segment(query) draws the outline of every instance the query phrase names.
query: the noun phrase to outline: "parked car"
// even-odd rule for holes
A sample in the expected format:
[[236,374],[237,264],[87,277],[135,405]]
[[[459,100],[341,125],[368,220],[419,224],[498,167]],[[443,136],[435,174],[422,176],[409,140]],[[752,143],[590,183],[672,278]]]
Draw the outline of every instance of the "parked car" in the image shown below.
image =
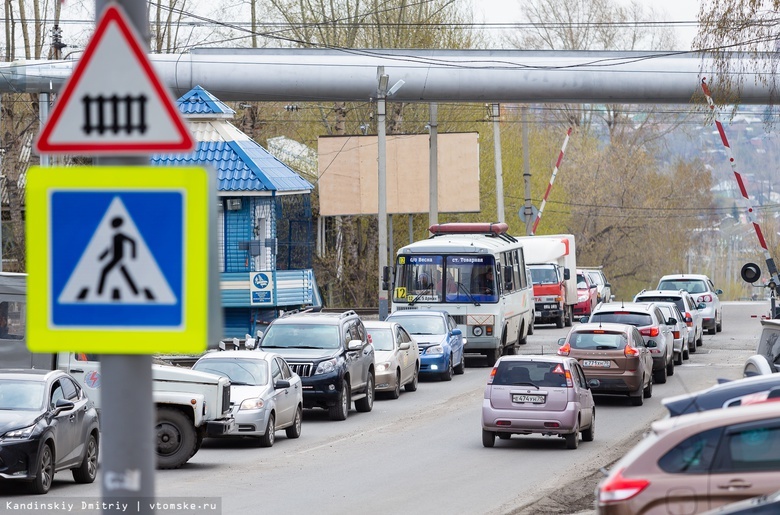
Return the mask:
[[297,438],[301,435],[303,400],[301,378],[292,371],[284,359],[279,354],[249,350],[233,350],[209,352],[200,357],[191,369],[227,377],[231,382],[230,402],[236,430],[220,436],[232,437],[241,436],[256,438],[261,447],[271,447],[275,441],[275,432],[284,429],[288,438]]
[[96,479],[100,436],[97,410],[79,385],[64,371],[26,370],[2,369],[0,373],[0,479],[28,482],[31,492],[42,495],[49,491],[55,472],[70,469],[75,483],[92,483]]
[[722,290],[715,288],[711,280],[705,275],[684,274],[665,275],[660,279],[657,290],[675,290],[684,289],[693,296],[697,305],[704,303],[705,307],[701,310],[703,321],[703,326],[711,335],[722,330],[722,311],[719,296],[723,294]]
[[615,394],[628,395],[633,405],[638,406],[643,404],[643,398],[651,398],[653,386],[652,358],[643,338],[636,327],[627,324],[600,323],[596,324],[582,324],[571,329],[567,337],[559,340],[558,355],[575,358],[581,365],[588,380],[598,380],[592,387],[593,394]]
[[353,400],[357,411],[368,412],[372,411],[375,391],[374,347],[368,342],[366,330],[361,319],[353,310],[340,313],[308,312],[296,313],[278,318],[271,323],[260,339],[258,350],[278,353],[286,360],[293,372],[300,376],[302,383],[304,408],[327,408],[331,420],[346,420]]
[[684,360],[689,360],[689,350],[687,342],[687,338],[688,330],[683,316],[673,302],[655,302],[667,320],[667,325],[669,325],[672,331],[673,339],[674,359],[675,365],[682,365]]
[[420,350],[420,374],[438,377],[445,381],[451,381],[453,374],[463,374],[465,369],[464,338],[454,319],[447,312],[432,310],[405,310],[393,312],[385,321],[398,323],[410,334],[414,336]]
[[759,376],[730,381],[725,381],[700,391],[664,398],[661,403],[667,408],[671,417],[714,409],[738,406],[748,399],[755,403],[755,394],[764,394],[765,399],[769,397],[769,393],[780,387],[780,374],[776,375]]
[[375,352],[376,378],[376,392],[388,392],[391,398],[396,399],[400,396],[401,386],[409,393],[417,390],[420,362],[419,348],[415,339],[397,322],[387,321],[367,321],[364,323]]
[[780,490],[772,494],[759,496],[729,504],[713,510],[705,512],[703,515],[777,515],[780,511]]
[[615,303],[600,303],[593,314],[587,321],[594,323],[609,323],[628,324],[637,327],[643,337],[653,359],[653,383],[664,384],[667,380],[667,376],[674,374],[673,343],[673,335],[662,312],[654,303]]
[[746,377],[757,375],[780,373],[780,320],[775,319],[761,320],[762,328],[762,332],[757,347],[756,354],[748,358],[743,369],[743,375]]
[[695,353],[697,346],[703,345],[703,317],[702,312],[706,307],[705,303],[696,304],[693,298],[687,291],[683,290],[672,291],[670,290],[643,290],[635,296],[634,302],[674,302],[682,315],[688,330],[688,335],[687,346],[690,353]]
[[581,269],[587,274],[592,283],[597,285],[597,302],[610,302],[613,300],[613,296],[611,292],[611,285],[607,280],[605,275],[603,272],[602,267],[586,267]]
[[600,482],[596,490],[598,513],[604,515],[631,515],[655,513],[697,513],[748,498],[772,493],[777,490],[780,470],[780,414],[775,403],[714,410],[656,421],[643,439],[611,468],[607,477]]
[[[523,435],[538,434],[563,437],[569,450],[578,448],[580,432],[584,441],[593,441],[595,432],[596,410],[589,384],[582,368],[576,359],[566,357],[525,355],[501,357],[492,369],[484,394],[482,412],[482,442],[485,447],[493,447],[496,436],[507,441],[514,434]],[[592,380],[591,385],[598,385],[598,381]]]
[[576,278],[578,301],[573,310],[574,315],[590,315],[598,303],[598,289],[596,284],[592,282],[588,274],[584,271],[578,269]]

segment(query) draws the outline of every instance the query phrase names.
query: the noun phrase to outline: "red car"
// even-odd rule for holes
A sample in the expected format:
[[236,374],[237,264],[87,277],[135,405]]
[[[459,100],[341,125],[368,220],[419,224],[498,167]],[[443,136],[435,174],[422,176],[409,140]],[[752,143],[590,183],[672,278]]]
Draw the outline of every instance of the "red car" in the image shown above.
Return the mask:
[[575,304],[573,312],[575,316],[589,316],[598,302],[598,288],[596,284],[591,281],[587,273],[582,270],[577,270],[577,288],[578,302]]

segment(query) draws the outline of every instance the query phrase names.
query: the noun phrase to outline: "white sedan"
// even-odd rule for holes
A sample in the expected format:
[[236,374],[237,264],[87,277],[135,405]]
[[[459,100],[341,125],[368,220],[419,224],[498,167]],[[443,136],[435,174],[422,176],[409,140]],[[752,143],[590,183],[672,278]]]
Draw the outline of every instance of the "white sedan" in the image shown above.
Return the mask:
[[224,435],[228,437],[235,436],[246,436],[256,438],[261,447],[270,447],[275,443],[275,431],[285,429],[288,438],[298,438],[301,433],[303,401],[301,379],[297,374],[293,373],[284,359],[279,354],[250,350],[236,350],[232,351],[216,351],[205,354],[193,365],[192,369],[227,377],[231,382],[231,407],[236,427],[235,431]]
[[401,325],[395,322],[365,321],[364,323],[375,352],[376,376],[376,392],[388,392],[391,398],[398,399],[402,385],[408,393],[417,389],[420,364],[419,349],[416,341]]

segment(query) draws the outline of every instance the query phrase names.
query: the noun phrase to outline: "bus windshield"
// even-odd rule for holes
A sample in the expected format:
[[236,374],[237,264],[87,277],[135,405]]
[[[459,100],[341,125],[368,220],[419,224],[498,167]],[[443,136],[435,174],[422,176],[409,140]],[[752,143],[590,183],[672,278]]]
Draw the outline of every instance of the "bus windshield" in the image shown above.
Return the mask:
[[399,256],[397,260],[395,288],[392,301],[404,303],[453,303],[498,302],[498,284],[494,257],[490,255],[415,255],[413,256]]

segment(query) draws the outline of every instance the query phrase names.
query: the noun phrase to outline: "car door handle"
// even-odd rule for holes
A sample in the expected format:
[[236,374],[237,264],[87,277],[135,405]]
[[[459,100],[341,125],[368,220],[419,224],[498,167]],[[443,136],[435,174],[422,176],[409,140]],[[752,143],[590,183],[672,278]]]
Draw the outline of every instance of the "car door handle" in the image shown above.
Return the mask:
[[83,373],[84,371],[85,370],[79,369],[72,369],[71,367],[70,372],[73,373]]
[[745,481],[740,479],[736,479],[729,482],[730,483],[718,485],[719,489],[727,490],[732,491],[730,490],[735,490],[746,489],[752,487],[752,483],[745,482]]
[[69,419],[72,423],[73,422],[76,420],[76,416],[75,414],[71,414],[69,417]]

